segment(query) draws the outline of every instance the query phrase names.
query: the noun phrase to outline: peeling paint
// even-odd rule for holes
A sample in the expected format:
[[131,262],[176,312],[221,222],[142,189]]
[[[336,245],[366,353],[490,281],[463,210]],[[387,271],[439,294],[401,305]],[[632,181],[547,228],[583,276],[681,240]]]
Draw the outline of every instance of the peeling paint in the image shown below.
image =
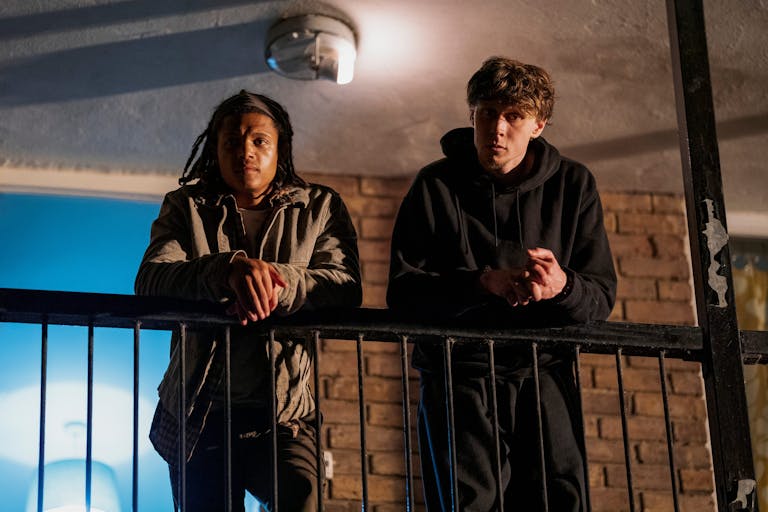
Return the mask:
[[710,264],[708,268],[708,285],[718,294],[718,307],[724,308],[728,305],[725,297],[728,286],[727,285],[727,278],[717,273],[721,266],[716,257],[727,244],[728,238],[728,234],[720,220],[715,217],[714,204],[711,199],[704,199],[706,205],[708,218],[705,228],[702,232],[706,238],[709,252]]

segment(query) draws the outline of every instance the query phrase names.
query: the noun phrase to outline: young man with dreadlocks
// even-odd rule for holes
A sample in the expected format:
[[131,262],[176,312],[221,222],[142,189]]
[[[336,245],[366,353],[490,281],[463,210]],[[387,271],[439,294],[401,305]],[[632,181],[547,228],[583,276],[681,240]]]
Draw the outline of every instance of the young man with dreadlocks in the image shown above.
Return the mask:
[[[614,303],[616,279],[594,178],[584,166],[561,156],[558,150],[539,136],[553,113],[554,89],[547,71],[500,56],[488,59],[468,82],[467,97],[472,127],[451,130],[440,141],[446,157],[422,169],[402,203],[394,228],[388,297],[390,307],[433,317],[437,321],[463,319],[471,325],[504,329],[559,325],[607,318]],[[422,371],[418,429],[425,502],[429,512],[448,511],[455,497],[456,510],[488,511],[502,510],[576,512],[584,510],[583,452],[579,440],[572,356],[547,350],[538,355],[539,390],[532,369],[532,345],[498,345],[495,351],[497,404],[493,404],[488,347],[466,344],[453,347],[453,402],[455,413],[456,468],[449,463],[443,352],[441,348],[416,342],[412,364]],[[537,413],[539,397],[542,415],[544,475],[540,458]],[[494,412],[498,418],[500,452],[495,451]],[[458,495],[453,497],[452,474],[457,476]],[[497,459],[501,469],[497,488]],[[548,507],[544,507],[545,487]]]
[[[294,171],[292,156],[292,129],[288,114],[280,104],[265,96],[242,91],[220,103],[206,129],[196,141],[177,190],[167,194],[151,231],[151,239],[136,277],[136,294],[225,302],[242,324],[231,329],[232,479],[233,511],[243,511],[246,489],[264,504],[271,500],[271,422],[270,345],[258,323],[271,315],[287,315],[300,310],[360,305],[362,293],[355,229],[340,196],[330,188],[305,183]],[[185,407],[186,511],[224,510],[226,497],[225,345],[223,329],[211,327],[192,330],[186,335]],[[314,401],[309,386],[311,351],[298,340],[275,341],[279,503],[281,511],[313,511],[317,502],[315,455]],[[180,506],[180,430],[179,426],[180,354],[179,336],[173,335],[170,365],[159,387],[160,399],[149,435],[155,447],[169,464],[175,503]]]

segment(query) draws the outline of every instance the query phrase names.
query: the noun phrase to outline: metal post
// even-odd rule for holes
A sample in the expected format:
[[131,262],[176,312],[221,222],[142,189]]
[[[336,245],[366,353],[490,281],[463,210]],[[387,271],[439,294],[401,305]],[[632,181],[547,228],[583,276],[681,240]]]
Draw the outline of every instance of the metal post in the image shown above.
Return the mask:
[[708,408],[717,499],[719,510],[754,510],[755,477],[752,461],[740,342],[735,309],[727,231],[708,59],[702,0],[667,0],[667,6],[683,173],[698,319],[702,331],[704,346],[702,362]]

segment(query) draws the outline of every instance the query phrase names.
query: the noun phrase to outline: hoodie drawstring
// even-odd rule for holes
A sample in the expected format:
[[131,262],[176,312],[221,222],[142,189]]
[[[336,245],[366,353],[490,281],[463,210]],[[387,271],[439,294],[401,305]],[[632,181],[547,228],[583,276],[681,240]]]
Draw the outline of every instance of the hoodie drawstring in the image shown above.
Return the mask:
[[519,189],[516,189],[516,196],[515,201],[516,207],[516,211],[518,230],[519,242],[521,250],[526,260],[527,260],[526,247],[524,246],[522,226],[521,220],[520,209],[519,193]]
[[458,195],[454,194],[453,196],[457,213],[457,220],[461,238],[463,245],[462,249],[465,254],[469,254],[469,243],[467,231],[465,224],[463,211],[461,207]]
[[498,248],[498,233],[497,218],[495,206],[495,195],[496,197],[495,189],[495,185],[493,181],[491,181],[492,203],[493,222],[494,228],[494,247]]

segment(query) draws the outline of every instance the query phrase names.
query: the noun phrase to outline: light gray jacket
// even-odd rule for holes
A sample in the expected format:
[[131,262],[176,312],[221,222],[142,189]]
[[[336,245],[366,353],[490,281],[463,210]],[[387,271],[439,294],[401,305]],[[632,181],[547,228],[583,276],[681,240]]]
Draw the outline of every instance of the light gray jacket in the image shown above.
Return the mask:
[[[273,264],[288,285],[280,292],[278,305],[273,314],[287,315],[297,311],[327,307],[355,307],[360,305],[362,296],[359,260],[355,231],[347,210],[339,195],[327,186],[309,185],[305,187],[287,187],[271,199],[273,210],[265,222],[260,238],[258,258]],[[200,184],[185,186],[167,194],[151,230],[151,239],[136,276],[135,291],[139,294],[221,302],[232,299],[233,295],[227,284],[229,264],[236,254],[244,254],[246,233],[233,195],[209,192]],[[222,393],[224,360],[222,328],[202,327],[188,331],[186,347],[187,458],[191,455],[215,396]],[[275,343],[278,363],[276,369],[278,422],[284,423],[307,415],[314,410],[314,401],[309,388],[310,354],[300,342],[283,340]],[[178,334],[173,335],[170,364],[158,389],[160,398],[150,437],[161,455],[170,462],[177,460],[175,454],[178,429],[179,355]],[[253,372],[261,381],[257,388],[263,391],[265,409],[269,403],[269,343],[264,342],[264,358]],[[252,342],[266,339],[257,322],[246,327],[233,326],[231,332],[232,344],[246,339]]]

